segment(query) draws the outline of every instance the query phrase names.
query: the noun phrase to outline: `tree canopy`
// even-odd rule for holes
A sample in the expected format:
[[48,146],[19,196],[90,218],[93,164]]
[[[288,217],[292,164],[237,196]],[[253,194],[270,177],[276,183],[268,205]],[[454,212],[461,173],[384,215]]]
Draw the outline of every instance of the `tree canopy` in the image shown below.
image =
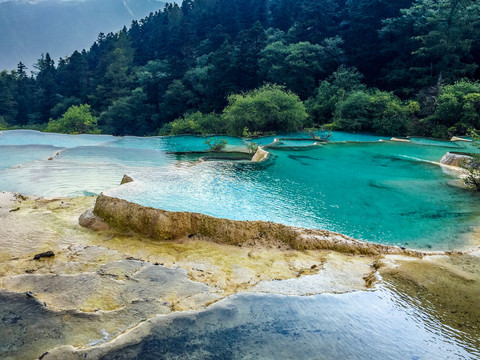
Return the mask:
[[[48,53],[42,54],[32,72],[20,62],[16,70],[0,72],[0,114],[6,127],[45,127],[51,118],[57,119],[72,106],[89,103],[92,115],[98,117],[98,125],[104,132],[119,135],[146,135],[166,131],[172,121],[178,119],[173,131],[198,131],[191,124],[202,123],[201,129],[227,131],[227,115],[242,108],[242,104],[266,84],[275,101],[281,87],[289,100],[295,94],[304,102],[309,117],[302,125],[330,124],[347,130],[448,137],[452,132],[463,136],[469,127],[478,127],[477,95],[480,76],[480,2],[468,0],[323,0],[231,0],[227,1],[185,0],[180,4],[167,4],[163,9],[115,33],[101,34],[88,50],[78,51],[55,62]],[[248,123],[249,129],[285,128],[301,122],[291,118],[287,126],[277,118],[269,123],[259,120],[259,124]],[[458,118],[447,114],[451,110],[463,114]],[[244,130],[229,123],[234,133]],[[214,123],[209,129],[205,121]]]

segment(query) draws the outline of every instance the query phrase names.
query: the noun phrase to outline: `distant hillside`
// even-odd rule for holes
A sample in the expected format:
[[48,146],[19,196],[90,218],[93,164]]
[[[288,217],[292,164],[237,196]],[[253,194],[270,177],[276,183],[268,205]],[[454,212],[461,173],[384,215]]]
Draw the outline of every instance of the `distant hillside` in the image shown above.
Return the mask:
[[124,25],[129,26],[132,20],[141,18],[164,7],[165,2],[156,0],[40,0],[35,1],[19,0],[4,1],[0,0],[0,70],[5,69],[10,70],[15,68],[19,61],[25,63],[29,70],[33,70],[33,65],[42,53],[49,52],[55,61],[70,54],[77,49],[89,48],[100,32],[105,33],[119,31]]

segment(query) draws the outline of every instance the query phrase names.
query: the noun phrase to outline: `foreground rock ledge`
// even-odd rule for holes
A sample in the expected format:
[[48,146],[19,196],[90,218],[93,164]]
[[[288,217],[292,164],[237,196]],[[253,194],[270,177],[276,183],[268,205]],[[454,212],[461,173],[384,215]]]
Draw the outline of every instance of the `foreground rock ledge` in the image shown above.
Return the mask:
[[[414,256],[421,256],[425,254],[417,251],[393,246],[362,242],[344,235],[325,230],[312,230],[275,223],[260,221],[240,221],[217,218],[203,214],[186,212],[174,212],[142,206],[125,200],[101,194],[96,201],[93,214],[99,217],[111,226],[124,231],[132,231],[143,234],[158,240],[170,240],[179,238],[197,236],[219,243],[234,245],[258,245],[268,247],[274,246],[297,250],[332,250],[345,253],[370,255],[387,254],[396,254]],[[81,224],[88,227],[89,222],[81,222]],[[99,229],[96,225],[91,229]]]
[[[253,246],[232,246],[200,235],[167,241],[157,241],[143,235],[115,230],[88,231],[77,225],[79,216],[94,205],[95,198],[89,197],[48,199],[0,192],[0,303],[0,318],[4,319],[0,324],[0,358],[19,359],[34,359],[48,352],[42,359],[86,359],[97,359],[114,348],[122,348],[122,341],[141,341],[141,335],[152,319],[159,319],[179,311],[201,311],[218,299],[240,292],[265,292],[279,294],[311,295],[325,293],[342,293],[380,287],[392,287],[394,291],[411,299],[419,299],[420,310],[429,312],[441,323],[473,339],[480,339],[480,308],[477,301],[480,296],[480,249],[464,252],[428,254],[422,257],[392,255],[356,256],[328,250],[296,251],[284,244],[279,248],[265,240],[265,235],[255,240]],[[56,256],[35,261],[34,255],[51,249]],[[26,297],[26,292],[32,292],[35,298]],[[21,320],[9,321],[21,314]],[[312,234],[320,232],[298,229]],[[92,347],[95,342],[102,345]]]

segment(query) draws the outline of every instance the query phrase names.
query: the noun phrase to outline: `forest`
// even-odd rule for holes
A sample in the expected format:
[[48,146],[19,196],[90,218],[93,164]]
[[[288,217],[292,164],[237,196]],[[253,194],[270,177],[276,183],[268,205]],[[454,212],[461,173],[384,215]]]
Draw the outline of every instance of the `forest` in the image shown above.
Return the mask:
[[24,128],[73,133],[104,133],[116,135],[148,135],[188,133],[202,134],[219,133],[238,135],[276,131],[297,131],[305,128],[318,127],[391,135],[412,135],[446,138],[480,128],[480,2],[468,0],[185,0],[180,4],[168,4],[161,10],[114,33],[100,34],[88,51],[77,51],[55,62],[48,53],[41,54],[33,69],[28,69],[20,60],[16,69],[0,72],[0,129]]

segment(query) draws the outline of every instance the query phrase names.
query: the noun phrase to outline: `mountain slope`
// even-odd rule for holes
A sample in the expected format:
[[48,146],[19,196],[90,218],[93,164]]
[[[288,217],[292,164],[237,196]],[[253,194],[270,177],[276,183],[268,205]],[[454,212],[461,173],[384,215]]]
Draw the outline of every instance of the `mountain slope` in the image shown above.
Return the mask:
[[124,25],[129,26],[132,20],[141,18],[164,7],[164,2],[155,0],[57,0],[27,1],[26,0],[0,2],[0,69],[12,70],[21,61],[26,64],[29,70],[33,70],[33,65],[42,53],[49,52],[54,60],[71,54],[76,49],[89,48],[100,32],[106,33],[120,30]]

